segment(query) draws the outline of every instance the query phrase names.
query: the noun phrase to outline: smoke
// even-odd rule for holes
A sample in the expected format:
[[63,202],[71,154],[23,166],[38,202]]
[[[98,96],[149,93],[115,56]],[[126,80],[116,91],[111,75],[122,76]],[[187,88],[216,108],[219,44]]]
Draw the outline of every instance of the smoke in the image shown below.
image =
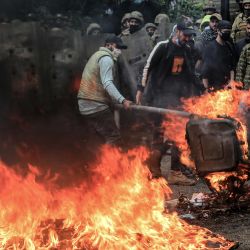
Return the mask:
[[91,167],[96,160],[96,156],[98,152],[97,146],[99,142],[97,137],[95,138],[90,128],[88,128],[86,122],[79,117],[75,111],[62,105],[61,110],[47,114],[29,114],[18,111],[12,112],[5,120],[1,119],[0,148],[0,158],[8,166],[16,169],[24,175],[29,172],[29,165],[36,166],[42,174],[42,176],[58,174],[57,184],[60,186],[73,186],[79,184],[83,179],[87,179],[91,174]]

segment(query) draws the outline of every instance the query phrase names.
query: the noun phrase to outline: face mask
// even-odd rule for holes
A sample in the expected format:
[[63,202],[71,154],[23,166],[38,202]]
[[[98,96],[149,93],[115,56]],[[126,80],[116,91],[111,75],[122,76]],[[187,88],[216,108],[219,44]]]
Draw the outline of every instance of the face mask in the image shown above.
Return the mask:
[[230,39],[230,32],[222,32],[220,33],[221,35],[222,40],[227,41]]
[[154,34],[154,32],[148,32],[148,34],[151,38]]
[[121,51],[122,50],[115,48],[114,48],[112,52],[114,58],[117,59],[118,59],[119,55],[120,57]]
[[250,15],[250,9],[244,9],[244,13],[248,18]]
[[131,34],[132,34],[139,30],[139,26],[137,25],[130,25],[130,28],[129,29]]

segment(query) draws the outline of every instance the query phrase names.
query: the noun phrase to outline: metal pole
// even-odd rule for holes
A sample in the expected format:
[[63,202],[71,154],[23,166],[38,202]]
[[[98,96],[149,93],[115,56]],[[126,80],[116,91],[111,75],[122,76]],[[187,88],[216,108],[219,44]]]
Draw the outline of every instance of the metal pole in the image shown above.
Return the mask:
[[229,0],[221,0],[221,14],[224,20],[230,20],[230,5]]
[[[156,113],[164,115],[172,114],[173,115],[177,115],[182,117],[186,117],[188,118],[192,116],[193,114],[183,111],[167,109],[154,107],[138,105],[131,105],[129,109],[130,110],[141,111],[153,113]],[[116,104],[115,107],[117,109],[124,109],[123,105],[119,104]]]

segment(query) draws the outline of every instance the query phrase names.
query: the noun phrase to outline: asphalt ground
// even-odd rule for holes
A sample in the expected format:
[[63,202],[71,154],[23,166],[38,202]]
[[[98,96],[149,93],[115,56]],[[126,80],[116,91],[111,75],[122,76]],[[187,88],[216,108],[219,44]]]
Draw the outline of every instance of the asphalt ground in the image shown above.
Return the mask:
[[[248,211],[236,212],[232,212],[225,214],[215,215],[207,218],[201,219],[188,220],[189,223],[201,226],[207,228],[213,232],[217,234],[223,235],[225,238],[235,242],[241,243],[238,249],[243,250],[250,250],[250,210]],[[190,199],[194,193],[199,193],[201,192],[206,193],[210,192],[207,186],[204,181],[200,180],[195,186],[190,186],[170,185],[173,192],[172,199],[179,199],[180,195],[184,195]],[[162,169],[164,174],[168,173],[170,166],[170,156],[165,156],[162,162]]]

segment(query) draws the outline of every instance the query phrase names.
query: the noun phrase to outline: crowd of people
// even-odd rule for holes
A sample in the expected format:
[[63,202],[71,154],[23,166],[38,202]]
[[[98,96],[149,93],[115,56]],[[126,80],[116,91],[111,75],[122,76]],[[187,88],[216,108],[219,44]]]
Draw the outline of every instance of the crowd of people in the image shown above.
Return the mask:
[[[157,26],[163,21],[160,19],[166,19],[166,23],[169,24],[170,22],[169,17],[165,14],[160,14],[155,17],[154,23],[144,23],[144,18],[142,13],[138,11],[132,11],[131,13],[127,13],[122,17],[121,22],[121,32],[118,37],[121,37],[128,36],[138,31],[143,28],[144,28],[147,33],[152,40],[153,44],[155,45],[160,35],[157,31]],[[96,23],[92,23],[87,27],[86,34],[87,35],[95,35],[103,33],[103,30],[100,24]]]
[[[110,105],[111,99],[123,104],[126,109],[133,103],[125,98],[116,87],[116,81],[113,73],[118,57],[126,47],[122,39],[142,29],[146,31],[152,42],[152,51],[148,57],[143,70],[141,79],[138,83],[136,96],[133,97],[137,105],[146,105],[163,108],[179,108],[181,98],[185,98],[200,94],[225,88],[230,88],[234,80],[242,82],[244,89],[249,89],[250,81],[250,0],[243,0],[243,12],[238,15],[233,23],[223,19],[214,6],[207,6],[204,10],[204,16],[195,23],[190,17],[185,17],[173,27],[171,35],[167,36],[160,29],[160,24],[170,25],[168,15],[160,14],[155,18],[155,22],[144,24],[143,15],[137,11],[125,14],[121,21],[121,34],[117,36],[113,35],[107,39],[103,47],[90,58],[84,70],[78,97],[80,113],[88,120],[105,142],[116,145],[121,142],[121,136],[112,116]],[[157,115],[153,120],[155,126],[153,139],[151,145],[151,155],[147,161],[153,177],[157,178],[162,176],[160,164],[163,155],[169,147],[168,141],[164,141],[161,125],[163,117]],[[182,174],[178,148],[172,147],[172,160],[171,173],[168,177],[168,181],[173,184],[192,185],[196,182]]]

